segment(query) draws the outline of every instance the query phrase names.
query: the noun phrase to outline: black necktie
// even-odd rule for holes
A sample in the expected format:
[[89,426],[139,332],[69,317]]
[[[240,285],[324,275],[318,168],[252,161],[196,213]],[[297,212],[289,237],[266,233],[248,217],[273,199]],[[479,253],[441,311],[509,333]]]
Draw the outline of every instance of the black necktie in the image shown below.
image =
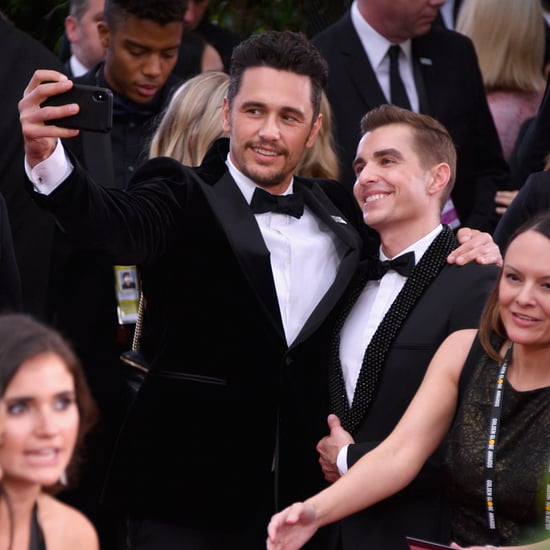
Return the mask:
[[368,279],[377,280],[381,279],[386,273],[390,269],[395,271],[404,276],[409,277],[415,265],[415,257],[414,252],[411,251],[395,258],[391,260],[381,261],[377,258],[371,258],[368,267]]
[[261,188],[257,187],[254,192],[250,205],[253,213],[258,214],[268,212],[272,212],[286,214],[299,218],[302,216],[304,209],[304,202],[303,197],[300,193],[295,193],[287,195],[273,195]]
[[391,103],[400,107],[411,110],[411,106],[402,80],[400,75],[398,58],[401,49],[399,45],[393,45],[388,48],[388,53],[390,61],[390,87]]

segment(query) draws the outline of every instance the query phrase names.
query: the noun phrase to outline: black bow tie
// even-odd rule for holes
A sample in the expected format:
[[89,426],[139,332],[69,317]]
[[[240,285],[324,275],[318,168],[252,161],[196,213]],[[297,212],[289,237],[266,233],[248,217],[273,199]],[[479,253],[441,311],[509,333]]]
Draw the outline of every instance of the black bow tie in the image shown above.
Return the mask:
[[381,261],[377,258],[373,258],[369,259],[368,270],[368,279],[377,280],[381,279],[386,273],[390,269],[395,271],[404,276],[409,277],[415,265],[415,257],[414,252],[411,251],[391,260]]
[[299,218],[302,216],[304,209],[304,202],[303,197],[300,193],[295,193],[287,195],[273,195],[261,188],[257,187],[254,192],[250,205],[253,213],[258,214],[268,212],[272,212],[286,214]]

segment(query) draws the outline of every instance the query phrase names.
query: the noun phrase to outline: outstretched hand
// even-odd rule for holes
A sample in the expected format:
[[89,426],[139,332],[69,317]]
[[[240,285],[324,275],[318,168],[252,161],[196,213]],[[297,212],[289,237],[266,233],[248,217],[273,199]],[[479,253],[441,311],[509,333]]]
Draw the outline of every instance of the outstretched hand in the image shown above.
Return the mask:
[[305,503],[296,503],[273,516],[268,526],[267,550],[297,550],[303,546],[313,535],[319,527],[315,510],[312,506]]
[[74,83],[63,74],[52,70],[42,69],[35,71],[24,92],[23,98],[18,102],[19,113],[25,145],[25,152],[28,163],[33,167],[50,156],[56,148],[57,138],[67,138],[76,136],[79,131],[45,124],[46,121],[73,115],[79,111],[79,104],[73,103],[56,107],[51,106],[41,107],[41,105],[48,97],[60,94],[71,89]]
[[465,227],[458,230],[457,235],[460,245],[447,258],[448,263],[455,263],[458,265],[463,265],[472,261],[482,264],[495,264],[501,267],[503,260],[499,248],[493,240],[492,236],[488,233]]

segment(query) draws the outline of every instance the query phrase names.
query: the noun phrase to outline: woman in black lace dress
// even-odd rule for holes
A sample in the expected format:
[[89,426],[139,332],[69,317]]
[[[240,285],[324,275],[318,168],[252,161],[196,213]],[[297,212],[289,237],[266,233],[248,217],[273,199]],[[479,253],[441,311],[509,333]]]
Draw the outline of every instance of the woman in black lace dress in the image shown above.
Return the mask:
[[400,423],[385,441],[365,456],[334,484],[303,503],[296,503],[273,517],[269,526],[268,549],[273,550],[293,550],[301,547],[318,528],[369,506],[399,491],[413,479],[423,463],[448,434],[447,464],[449,497],[452,505],[452,548],[497,548],[541,550],[550,548],[550,215],[548,211],[527,222],[511,239],[498,282],[485,307],[479,330],[461,330],[450,335],[435,354],[422,384]]
[[0,314],[0,465],[0,550],[7,550],[98,550],[98,540],[94,527],[81,513],[51,496],[54,491],[73,477],[73,451],[86,432],[96,412],[79,362],[67,344],[58,333],[25,315],[19,314]]

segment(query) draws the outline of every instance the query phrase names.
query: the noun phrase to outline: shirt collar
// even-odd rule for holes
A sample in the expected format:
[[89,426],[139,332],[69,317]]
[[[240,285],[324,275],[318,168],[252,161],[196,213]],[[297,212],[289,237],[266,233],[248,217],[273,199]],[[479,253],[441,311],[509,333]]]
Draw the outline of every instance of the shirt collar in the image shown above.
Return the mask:
[[71,72],[75,78],[81,76],[86,73],[88,72],[89,68],[85,67],[78,59],[75,55],[71,55],[69,63],[70,63]]
[[[377,71],[384,60],[389,47],[392,43],[374,29],[362,16],[357,5],[357,0],[354,0],[351,9],[351,18],[352,22],[373,69]],[[411,40],[407,40],[399,44],[401,47],[406,58],[410,62],[412,58]]]

